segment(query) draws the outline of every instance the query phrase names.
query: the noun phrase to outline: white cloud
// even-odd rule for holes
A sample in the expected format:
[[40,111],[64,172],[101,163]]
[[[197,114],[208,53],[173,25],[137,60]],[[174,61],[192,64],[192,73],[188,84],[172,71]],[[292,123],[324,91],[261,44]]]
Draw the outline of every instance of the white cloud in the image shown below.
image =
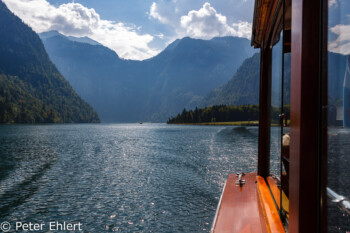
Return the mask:
[[[160,12],[160,9],[157,3],[155,2],[153,2],[150,9],[150,14],[149,12],[150,17],[151,17],[158,20],[162,23],[165,24],[169,24],[169,21],[167,17],[163,16],[165,12]],[[163,9],[165,8],[160,8]]]
[[330,28],[330,31],[336,35],[337,35],[337,38],[333,41],[328,44],[328,50],[333,52],[338,53],[345,55],[349,55],[350,53],[350,25],[344,25],[340,24]]
[[178,11],[176,1],[172,0],[174,1],[169,2],[159,1],[158,3],[154,2],[152,4],[150,8],[149,15],[149,17],[157,20],[163,24],[165,24],[171,26],[175,29],[178,25],[178,16],[176,15]]
[[241,21],[237,23],[233,23],[232,26],[233,27],[235,36],[242,37],[246,38],[251,39],[252,25],[253,24],[245,21]]
[[336,6],[338,4],[337,0],[328,0],[328,6],[331,7],[334,5]]
[[156,35],[159,39],[164,39],[164,34],[162,33],[160,33]]
[[178,6],[174,0],[171,2],[160,1],[157,3],[153,2],[150,8],[149,16],[170,27],[174,29],[175,35],[176,38],[188,36],[190,37],[204,39],[210,39],[214,37],[227,36],[233,36],[242,37],[250,39],[251,36],[252,24],[245,21],[240,21],[232,24],[228,23],[227,17],[217,12],[215,8],[211,6],[211,4],[207,2],[198,10],[187,11],[182,13],[178,10]]
[[219,36],[235,36],[249,38],[250,40],[251,34],[251,23],[245,22],[240,22],[229,25],[226,17],[216,11],[210,4],[211,3],[206,2],[201,9],[188,12],[188,14],[181,17],[181,25],[186,31],[189,36],[196,38],[208,39]]
[[140,34],[136,25],[128,26],[123,23],[105,20],[101,19],[99,14],[93,9],[89,9],[79,3],[68,3],[55,7],[45,0],[4,0],[7,6],[26,23],[39,33],[45,31],[56,30],[66,35],[76,36],[80,37],[87,36],[116,51],[121,58],[140,60],[155,56],[161,51],[149,47],[149,43],[155,38],[151,35],[147,34]]

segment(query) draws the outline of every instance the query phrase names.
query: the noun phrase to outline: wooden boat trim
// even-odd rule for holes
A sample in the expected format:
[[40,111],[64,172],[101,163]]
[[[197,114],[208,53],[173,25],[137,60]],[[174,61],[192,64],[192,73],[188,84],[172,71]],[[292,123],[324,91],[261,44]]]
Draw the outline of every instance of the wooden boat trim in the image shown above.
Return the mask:
[[211,232],[218,233],[224,232],[237,233],[248,233],[252,232],[259,233],[268,233],[266,230],[264,218],[262,216],[262,211],[258,199],[259,199],[256,188],[256,173],[248,173],[243,176],[241,180],[246,180],[244,184],[240,185],[235,182],[238,180],[237,174],[229,174],[223,193],[220,204],[217,210],[217,216]]
[[215,227],[218,215],[219,209],[221,205],[222,200],[224,192],[226,188],[227,180],[226,180],[223,188],[222,191],[218,205],[216,211],[215,215],[211,228],[210,232],[214,232],[213,231]]
[[267,231],[267,232],[271,233],[278,232],[285,232],[277,209],[273,199],[272,198],[270,191],[265,181],[261,176],[257,176],[257,188],[259,195],[259,201],[262,206],[263,213],[265,220]]
[[280,200],[281,202],[280,195],[280,190],[277,186],[275,179],[272,177],[270,176],[266,178],[266,180],[267,184],[270,189],[270,191],[273,197],[274,198],[278,208],[280,208]]
[[224,232],[237,233],[249,233],[253,232],[258,233],[285,233],[284,229],[276,207],[265,179],[255,173],[250,173],[243,176],[245,183],[241,185],[237,184],[238,177],[234,174],[229,175],[223,190],[216,213],[214,221],[212,225],[211,232],[216,233]]
[[274,25],[274,21],[276,20],[276,16],[281,15],[280,10],[277,10],[278,6],[279,0],[256,0],[255,2],[252,33],[251,45],[257,48],[264,48],[270,45],[268,43],[270,39],[270,33],[273,29]]

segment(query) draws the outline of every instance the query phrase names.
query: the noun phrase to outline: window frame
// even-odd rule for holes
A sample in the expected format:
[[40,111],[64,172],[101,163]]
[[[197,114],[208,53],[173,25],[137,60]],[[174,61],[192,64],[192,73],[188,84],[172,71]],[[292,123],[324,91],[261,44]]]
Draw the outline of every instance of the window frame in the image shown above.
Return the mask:
[[[289,200],[290,207],[289,232],[293,233],[300,232],[327,232],[327,198],[326,194],[327,178],[327,93],[327,68],[327,28],[328,0],[292,0],[291,57],[291,92],[290,115],[291,119],[290,130],[291,141],[290,148],[290,161]],[[260,107],[258,158],[258,174],[266,179],[269,175],[270,149],[270,134],[271,82],[271,50],[268,42],[273,26],[273,17],[277,0],[273,1],[256,0],[252,44],[261,49],[260,88]],[[262,19],[266,20],[262,32],[256,26]],[[262,6],[268,8],[264,17],[259,10]]]

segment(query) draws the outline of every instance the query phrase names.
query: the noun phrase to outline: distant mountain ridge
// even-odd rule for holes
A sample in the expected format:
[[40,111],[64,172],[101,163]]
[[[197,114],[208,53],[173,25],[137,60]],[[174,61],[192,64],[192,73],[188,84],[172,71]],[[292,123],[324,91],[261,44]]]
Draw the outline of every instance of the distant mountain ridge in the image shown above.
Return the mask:
[[179,39],[170,44],[167,48],[155,57],[143,61],[123,60],[115,52],[101,45],[94,45],[73,41],[63,35],[57,36],[45,37],[41,34],[42,40],[51,59],[77,92],[90,104],[94,107],[101,117],[102,121],[109,122],[129,122],[142,121],[165,122],[169,116],[177,113],[185,107],[193,107],[199,104],[208,92],[225,83],[230,79],[244,60],[254,54],[254,50],[250,46],[250,41],[243,38],[229,37],[215,38],[211,40],[203,40],[187,38]]
[[0,0],[0,104],[0,123],[57,123],[100,122],[99,118],[96,112],[84,101],[77,95],[69,84],[59,72],[50,60],[40,39],[36,33],[16,16],[10,12],[4,3]]
[[[85,36],[86,37],[81,37],[67,36],[66,38],[70,39],[69,40],[78,42],[85,43],[93,45],[101,45],[100,43],[90,38]],[[45,39],[56,36],[64,36],[57,31],[55,30],[51,30],[53,31],[44,32],[39,35],[41,39]]]

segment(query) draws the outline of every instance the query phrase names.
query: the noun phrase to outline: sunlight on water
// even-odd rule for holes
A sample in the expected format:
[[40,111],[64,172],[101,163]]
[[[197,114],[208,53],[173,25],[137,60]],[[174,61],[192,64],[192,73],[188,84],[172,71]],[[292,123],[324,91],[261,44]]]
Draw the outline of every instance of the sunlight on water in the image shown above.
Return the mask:
[[0,126],[0,222],[5,221],[12,222],[16,221],[46,223],[53,220],[60,221],[81,222],[83,231],[96,232],[116,231],[129,232],[209,232],[221,192],[227,175],[234,172],[256,172],[257,158],[257,143],[258,129],[253,127],[174,126],[162,124],[102,124],[100,125],[82,125]]

